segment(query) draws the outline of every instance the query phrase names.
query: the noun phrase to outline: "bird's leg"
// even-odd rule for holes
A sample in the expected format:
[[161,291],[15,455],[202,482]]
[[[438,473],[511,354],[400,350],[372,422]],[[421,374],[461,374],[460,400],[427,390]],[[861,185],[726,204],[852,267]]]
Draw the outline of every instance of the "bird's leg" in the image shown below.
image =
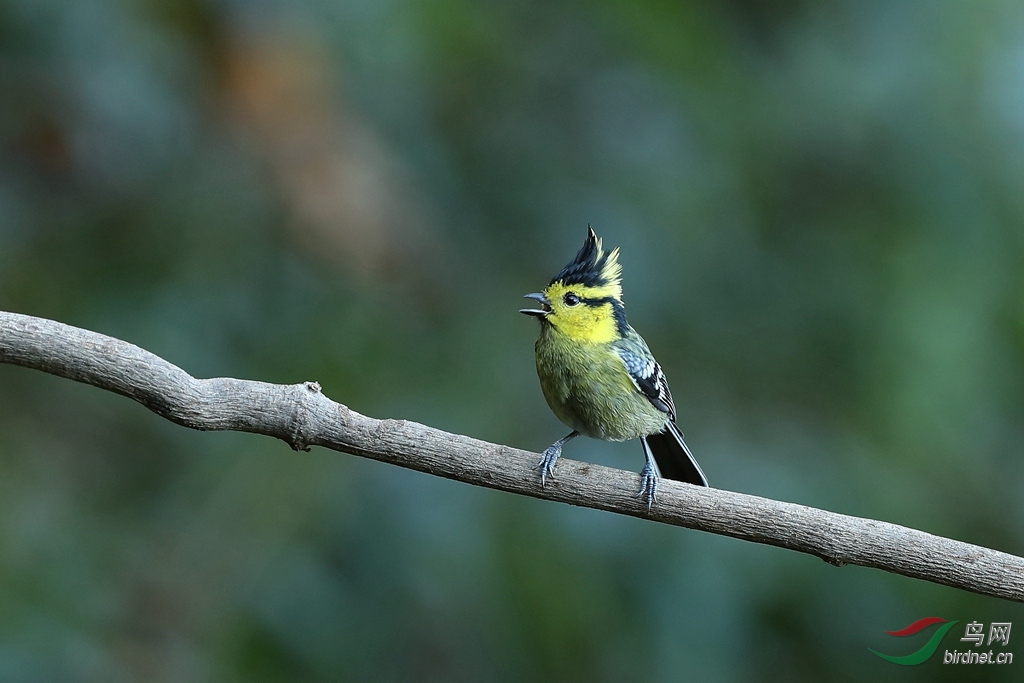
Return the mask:
[[541,475],[542,487],[545,485],[547,476],[552,475],[556,462],[560,456],[562,448],[565,443],[578,436],[580,432],[574,431],[560,439],[544,450],[542,458],[533,469],[540,470]]
[[652,453],[645,439],[642,442],[645,458],[645,465],[640,474],[640,489],[636,497],[647,502],[648,513],[656,499],[658,483],[660,478],[658,472]]

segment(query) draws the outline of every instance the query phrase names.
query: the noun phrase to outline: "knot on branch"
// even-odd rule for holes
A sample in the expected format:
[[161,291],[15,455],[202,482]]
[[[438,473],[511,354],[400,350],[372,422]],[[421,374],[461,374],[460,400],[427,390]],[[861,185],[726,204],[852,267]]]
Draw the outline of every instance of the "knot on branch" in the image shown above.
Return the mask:
[[318,398],[322,396],[321,387],[318,382],[309,381],[302,384],[292,385],[289,388],[294,400],[294,409],[291,423],[288,430],[288,437],[287,442],[293,450],[308,452],[316,431],[314,427],[314,412],[313,405]]
[[821,558],[829,564],[836,567],[842,567],[846,566],[847,562],[839,557],[837,556],[826,555]]

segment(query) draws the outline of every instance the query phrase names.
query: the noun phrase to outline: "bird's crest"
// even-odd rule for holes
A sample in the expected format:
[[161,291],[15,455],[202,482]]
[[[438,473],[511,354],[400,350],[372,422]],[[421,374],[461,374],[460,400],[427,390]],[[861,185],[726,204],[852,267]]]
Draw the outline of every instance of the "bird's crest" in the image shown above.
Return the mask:
[[611,297],[620,300],[622,295],[621,282],[621,266],[618,261],[619,248],[607,252],[602,249],[602,240],[597,237],[593,229],[588,224],[588,235],[583,245],[572,261],[568,264],[552,279],[551,284],[560,283],[567,285],[581,285],[589,290],[586,295],[596,297]]

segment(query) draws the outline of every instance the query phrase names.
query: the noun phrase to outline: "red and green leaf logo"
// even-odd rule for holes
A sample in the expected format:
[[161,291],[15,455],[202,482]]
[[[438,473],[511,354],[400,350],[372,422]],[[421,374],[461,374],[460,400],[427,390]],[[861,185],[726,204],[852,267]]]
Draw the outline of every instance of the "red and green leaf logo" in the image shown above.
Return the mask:
[[944,636],[958,621],[950,621],[937,617],[925,617],[900,630],[894,631],[885,631],[888,635],[898,637],[907,637],[918,633],[936,624],[943,624],[920,649],[907,655],[897,656],[884,654],[868,648],[873,653],[882,658],[895,664],[907,666],[921,664],[930,658],[935,652]]

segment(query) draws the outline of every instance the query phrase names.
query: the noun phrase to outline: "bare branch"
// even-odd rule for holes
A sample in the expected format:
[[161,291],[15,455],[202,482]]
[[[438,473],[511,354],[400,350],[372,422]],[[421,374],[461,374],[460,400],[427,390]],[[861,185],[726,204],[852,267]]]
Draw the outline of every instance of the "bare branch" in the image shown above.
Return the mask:
[[25,366],[89,384],[127,396],[177,424],[200,430],[235,430],[274,436],[303,451],[316,445],[476,485],[643,518],[809,553],[837,566],[854,563],[991,596],[1024,602],[1024,558],[885,522],[843,515],[800,505],[662,480],[657,503],[651,513],[633,494],[638,488],[638,474],[561,458],[556,477],[543,488],[533,468],[538,454],[445,432],[404,420],[374,420],[327,399],[315,382],[285,386],[230,378],[198,379],[162,359],[127,342],[41,318],[0,311],[0,362]]

